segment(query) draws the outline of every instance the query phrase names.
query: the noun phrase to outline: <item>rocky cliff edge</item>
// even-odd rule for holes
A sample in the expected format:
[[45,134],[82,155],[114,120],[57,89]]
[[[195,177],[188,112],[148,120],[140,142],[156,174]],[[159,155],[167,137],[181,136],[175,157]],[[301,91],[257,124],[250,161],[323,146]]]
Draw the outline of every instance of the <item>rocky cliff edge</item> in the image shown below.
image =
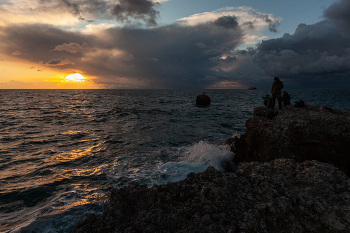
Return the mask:
[[223,174],[211,167],[204,172],[196,174],[190,173],[185,180],[164,185],[156,185],[149,188],[145,185],[133,185],[118,189],[112,191],[108,208],[100,218],[92,214],[85,217],[71,233],[112,232],[181,232],[185,233],[192,232],[264,232],[268,233],[293,232],[297,233],[306,232],[350,232],[350,182],[346,175],[332,165],[314,161],[307,161],[299,163],[289,159],[277,159],[268,163],[253,162],[249,163],[241,163],[238,172]]
[[210,166],[206,171],[197,174],[191,173],[182,181],[149,187],[135,183],[132,185],[111,191],[109,207],[99,218],[93,214],[87,215],[70,233],[115,232],[213,232],[248,233],[259,232],[263,233],[286,232],[296,233],[311,232],[350,232],[350,182],[345,172],[349,175],[349,112],[317,106],[306,105],[305,108],[286,107],[277,112],[264,108],[256,108],[253,117],[247,120],[245,134],[235,142],[232,148],[236,153],[235,160],[240,166],[236,172],[221,173]]
[[238,164],[243,161],[249,162],[251,161],[268,162],[278,158],[287,158],[294,159],[298,162],[302,162],[308,160],[316,160],[327,163],[330,163],[344,172],[349,176],[350,174],[350,112],[342,110],[320,106],[305,104],[305,107],[299,107],[287,106],[278,111],[275,111],[268,108],[258,107],[254,109],[254,116],[246,121],[246,130],[244,135],[237,139],[231,149],[235,153],[234,162]]

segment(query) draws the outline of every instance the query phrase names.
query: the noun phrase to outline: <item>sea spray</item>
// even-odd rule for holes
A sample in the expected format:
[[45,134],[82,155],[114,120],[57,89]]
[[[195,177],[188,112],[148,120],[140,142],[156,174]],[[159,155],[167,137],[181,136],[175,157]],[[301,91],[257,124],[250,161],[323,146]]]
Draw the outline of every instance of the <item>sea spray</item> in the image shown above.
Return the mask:
[[210,165],[224,173],[226,171],[225,166],[229,166],[232,171],[234,169],[234,165],[232,161],[233,154],[226,146],[222,146],[214,145],[204,141],[200,141],[194,145],[187,148],[187,149],[180,158],[180,162],[168,162],[159,166],[155,173],[153,173],[150,178],[153,184],[163,184],[169,182],[174,182],[185,179],[187,175],[191,172],[197,173],[202,172],[207,169]]
[[200,142],[191,147],[187,153],[185,160],[191,163],[202,164],[203,168],[204,166],[203,172],[207,167],[212,166],[218,170],[225,172],[225,168],[224,168],[223,164],[228,163],[233,166],[232,157],[233,159],[233,154],[229,149],[228,147],[221,145],[219,146],[210,144],[206,142],[202,141],[200,141]]

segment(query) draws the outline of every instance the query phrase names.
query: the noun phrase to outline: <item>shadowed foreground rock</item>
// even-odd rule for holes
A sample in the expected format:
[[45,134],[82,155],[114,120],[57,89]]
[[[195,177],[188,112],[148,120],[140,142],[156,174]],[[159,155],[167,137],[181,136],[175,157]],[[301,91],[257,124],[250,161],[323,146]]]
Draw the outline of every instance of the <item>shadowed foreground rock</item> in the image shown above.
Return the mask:
[[266,162],[271,161],[277,158],[289,158],[294,159],[298,162],[302,162],[306,160],[317,160],[323,162],[332,164],[350,176],[350,112],[333,108],[305,104],[305,107],[297,108],[299,107],[288,106],[277,112],[267,108],[259,107],[254,109],[254,116],[246,121],[246,127],[245,134],[235,141],[232,151],[235,153],[234,162],[237,163],[244,161],[249,162],[253,161]]
[[196,174],[190,173],[185,180],[149,188],[143,185],[136,184],[112,191],[108,208],[100,218],[90,215],[84,218],[71,233],[106,232],[219,232],[319,232],[350,232],[350,185],[348,177],[332,165],[314,161],[306,161],[301,164],[289,159],[277,159],[268,163],[262,164],[258,162],[241,163],[238,172],[223,174],[211,167],[204,172]]

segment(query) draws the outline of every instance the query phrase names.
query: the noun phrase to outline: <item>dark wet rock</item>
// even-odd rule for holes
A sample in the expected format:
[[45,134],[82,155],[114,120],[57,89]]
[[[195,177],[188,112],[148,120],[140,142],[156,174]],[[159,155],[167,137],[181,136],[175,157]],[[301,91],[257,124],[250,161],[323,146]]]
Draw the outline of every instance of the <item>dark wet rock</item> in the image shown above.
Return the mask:
[[96,214],[88,214],[88,215],[84,217],[84,219],[77,224],[76,229],[79,229],[79,232],[88,232],[90,227],[90,223],[97,221],[99,219],[94,215]]
[[254,111],[254,116],[258,116],[265,117],[271,119],[272,119],[276,116],[278,115],[278,111],[273,110],[275,109],[260,107],[262,108],[255,108]]
[[277,159],[268,163],[253,162],[249,163],[241,163],[238,172],[223,174],[210,166],[205,172],[196,174],[190,173],[185,180],[164,185],[156,185],[149,188],[145,185],[135,184],[111,191],[109,207],[99,219],[89,214],[71,233],[114,232],[236,232],[257,233],[293,232],[297,233],[308,232],[350,232],[350,183],[348,177],[332,165],[314,161],[306,161],[302,163],[297,163],[291,159]]
[[321,105],[320,110],[325,111],[329,111],[333,113],[333,109],[329,107],[323,106],[322,107]]
[[211,101],[210,97],[203,93],[202,95],[198,95],[196,99],[196,104],[200,106],[203,106],[210,105]]
[[244,161],[249,162],[253,161],[268,162],[278,158],[290,158],[294,159],[298,162],[302,162],[306,160],[317,160],[323,162],[332,164],[350,176],[350,112],[328,107],[305,104],[303,108],[288,106],[284,107],[279,111],[275,111],[271,109],[260,107],[254,109],[254,116],[246,121],[246,129],[245,134],[238,139],[231,148],[235,154],[233,162],[238,163]]
[[223,144],[224,145],[232,145],[235,141],[236,139],[237,141],[238,137],[233,137],[235,138],[230,138],[225,140]]
[[305,102],[302,100],[298,100],[300,101],[295,102],[293,106],[296,107],[305,107]]

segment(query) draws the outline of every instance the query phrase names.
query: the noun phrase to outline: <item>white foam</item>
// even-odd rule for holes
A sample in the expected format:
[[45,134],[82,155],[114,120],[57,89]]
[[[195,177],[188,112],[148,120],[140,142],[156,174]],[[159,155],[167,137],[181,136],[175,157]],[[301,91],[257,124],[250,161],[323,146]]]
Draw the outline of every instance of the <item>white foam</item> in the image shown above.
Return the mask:
[[153,184],[160,184],[168,182],[174,182],[185,179],[188,173],[193,172],[195,173],[202,172],[211,165],[218,170],[225,172],[225,169],[222,164],[226,164],[232,168],[234,167],[232,160],[233,154],[228,147],[215,145],[202,141],[194,145],[187,148],[181,157],[179,162],[169,162],[164,164],[160,164],[155,172],[151,175],[150,179]]
[[233,157],[233,153],[229,150],[229,148],[225,146],[221,146],[213,145],[203,141],[200,141],[200,142],[196,144],[190,148],[186,155],[185,160],[191,163],[200,164],[207,167],[212,166],[218,170],[225,172],[225,170],[222,165],[224,161],[225,162],[231,163]]

